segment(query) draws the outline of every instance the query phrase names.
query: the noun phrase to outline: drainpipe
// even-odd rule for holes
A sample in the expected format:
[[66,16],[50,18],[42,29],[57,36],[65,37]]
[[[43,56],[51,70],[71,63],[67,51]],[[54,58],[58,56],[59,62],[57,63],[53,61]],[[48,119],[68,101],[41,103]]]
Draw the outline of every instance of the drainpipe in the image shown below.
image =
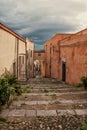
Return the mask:
[[51,43],[50,46],[50,78],[51,76],[51,59],[52,61],[51,56]]
[[60,41],[58,41],[58,50],[59,48],[58,53],[58,77],[60,80]]
[[25,72],[26,74],[25,73],[26,77],[26,81],[28,77],[27,76],[27,42],[25,42],[25,54],[26,52],[25,59]]
[[19,51],[19,39],[17,37],[17,80],[18,78],[18,74],[19,66],[18,61],[18,57],[19,53],[18,55]]

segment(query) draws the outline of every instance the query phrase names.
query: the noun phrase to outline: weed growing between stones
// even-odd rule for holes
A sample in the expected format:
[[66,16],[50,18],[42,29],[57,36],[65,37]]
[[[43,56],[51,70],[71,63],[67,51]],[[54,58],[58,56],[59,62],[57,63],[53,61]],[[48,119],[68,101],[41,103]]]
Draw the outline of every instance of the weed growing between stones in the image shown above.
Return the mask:
[[6,122],[6,119],[2,117],[0,117],[0,122]]
[[22,89],[22,93],[30,93],[31,91],[32,90],[28,87],[23,87]]
[[22,106],[27,105],[24,103],[19,104]]
[[83,130],[87,130],[87,123],[86,123],[82,121],[81,122],[81,123]]
[[49,93],[49,90],[45,88],[44,91],[45,93]]

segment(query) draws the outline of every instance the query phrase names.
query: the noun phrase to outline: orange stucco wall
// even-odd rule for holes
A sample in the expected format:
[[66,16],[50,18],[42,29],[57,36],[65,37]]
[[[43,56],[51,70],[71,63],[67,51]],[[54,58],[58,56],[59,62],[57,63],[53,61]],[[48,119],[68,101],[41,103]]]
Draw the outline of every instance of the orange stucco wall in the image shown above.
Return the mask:
[[87,63],[86,65],[87,61],[87,30],[82,31],[84,32],[80,32],[75,35],[74,35],[68,39],[62,40],[60,43],[60,58],[59,67],[60,65],[59,73],[60,73],[59,77],[61,80],[62,76],[62,59],[64,58],[66,61],[66,82],[73,84],[75,84],[79,83],[82,76],[87,76]]
[[46,42],[45,43],[45,52],[46,58],[45,56],[46,62],[46,77],[48,77],[57,78],[61,80],[62,78],[62,62],[64,61],[66,64],[66,82],[70,83],[71,84],[75,84],[79,83],[82,76],[87,76],[87,29],[84,30],[79,32],[75,34],[63,35],[62,34],[56,35]]
[[45,43],[45,51],[46,55],[45,53],[46,57],[46,77],[58,78],[58,72],[59,66],[58,68],[59,54],[59,42],[60,40],[65,38],[71,35],[69,34],[56,34],[56,35],[46,42]]

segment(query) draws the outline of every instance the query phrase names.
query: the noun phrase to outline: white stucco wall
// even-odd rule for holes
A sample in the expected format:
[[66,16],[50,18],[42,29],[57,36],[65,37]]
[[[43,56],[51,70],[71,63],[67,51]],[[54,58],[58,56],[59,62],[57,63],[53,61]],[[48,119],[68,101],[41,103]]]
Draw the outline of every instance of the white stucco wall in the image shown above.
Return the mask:
[[[21,55],[21,60],[20,62],[18,57],[18,79],[21,80],[26,80],[26,49],[25,44],[27,44],[22,41],[20,39],[18,45],[19,43],[19,50],[18,48],[19,52],[18,51],[19,58]],[[23,61],[23,59],[24,59],[24,60]]]
[[16,44],[15,46],[16,42],[16,40],[14,36],[7,32],[1,29],[0,30],[0,75],[5,72],[5,68],[12,73],[13,71],[13,64],[15,57],[16,53],[15,55],[16,51],[15,53],[16,49],[15,51]]
[[26,53],[25,47],[25,43],[23,41],[19,40],[19,56],[21,53],[24,54]]

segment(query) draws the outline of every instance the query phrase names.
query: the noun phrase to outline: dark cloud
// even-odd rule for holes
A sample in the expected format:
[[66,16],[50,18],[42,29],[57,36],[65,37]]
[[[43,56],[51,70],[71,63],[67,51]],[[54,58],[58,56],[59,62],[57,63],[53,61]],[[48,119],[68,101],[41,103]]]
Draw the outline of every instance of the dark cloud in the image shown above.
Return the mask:
[[[87,26],[87,18],[86,20],[87,15],[87,1],[85,0],[52,0],[54,1],[46,0],[25,0],[27,1],[21,0],[0,0],[0,21],[16,32],[25,37],[28,37],[35,42],[36,46],[37,49],[41,49],[44,42],[54,35],[60,33],[71,33],[82,29]],[[86,17],[82,17],[85,15]]]

